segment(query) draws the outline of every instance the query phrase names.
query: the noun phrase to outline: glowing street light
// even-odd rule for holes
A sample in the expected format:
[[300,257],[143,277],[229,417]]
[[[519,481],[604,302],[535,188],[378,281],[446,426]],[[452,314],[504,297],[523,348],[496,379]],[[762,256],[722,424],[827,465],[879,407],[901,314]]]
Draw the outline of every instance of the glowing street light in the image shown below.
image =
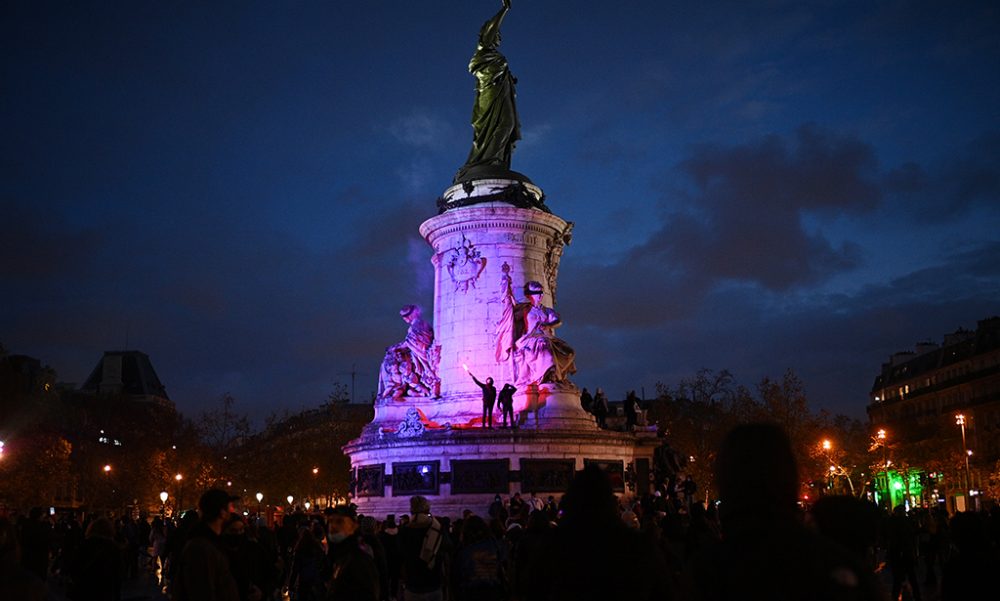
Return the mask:
[[827,451],[831,450],[832,446],[832,444],[830,440],[826,439],[822,441],[822,448]]
[[313,475],[317,475],[319,473],[319,469],[318,467],[314,467],[312,470]]
[[962,444],[964,452],[966,477],[966,493],[971,500],[971,476],[969,458],[971,452],[967,447],[965,427],[966,421],[965,415],[960,413],[955,416],[956,420],[956,424],[960,426],[962,437]]
[[103,468],[103,470],[106,474],[111,472],[112,468],[113,467],[109,464],[106,464]]
[[169,496],[167,492],[166,491],[162,491],[159,495],[161,502],[161,504],[165,504]]
[[260,492],[257,492],[255,496],[259,504],[260,502],[261,504],[264,495]]
[[311,504],[308,500],[304,503],[304,507],[306,511],[309,511]]
[[287,501],[289,505],[292,505],[293,503],[294,498],[293,495],[288,495],[286,498]]
[[180,511],[184,510],[183,509],[182,483],[183,477],[181,473],[177,473],[174,478],[177,484],[177,505]]

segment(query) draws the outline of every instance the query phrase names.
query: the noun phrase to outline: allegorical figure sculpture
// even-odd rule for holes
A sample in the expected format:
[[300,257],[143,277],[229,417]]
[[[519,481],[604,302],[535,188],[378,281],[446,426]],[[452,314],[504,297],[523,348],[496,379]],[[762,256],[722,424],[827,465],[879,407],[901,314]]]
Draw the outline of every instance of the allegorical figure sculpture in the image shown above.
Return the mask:
[[574,350],[565,342],[554,335],[555,328],[561,325],[561,319],[556,311],[541,304],[544,289],[538,281],[529,281],[524,285],[525,302],[517,303],[513,294],[509,266],[505,263],[502,268],[504,274],[501,281],[503,309],[503,316],[498,324],[496,346],[496,362],[501,363],[510,362],[514,380],[519,386],[548,383],[569,384],[568,376],[576,372]]
[[516,79],[510,72],[506,58],[497,50],[501,40],[500,26],[504,17],[510,8],[510,0],[504,0],[499,12],[482,26],[476,51],[470,61],[469,70],[477,79],[476,96],[472,114],[473,144],[467,160],[453,180],[456,184],[474,177],[476,170],[487,172],[509,171],[512,152],[516,142],[520,137],[520,126],[515,103],[515,89]]
[[380,371],[378,398],[386,398],[399,399],[410,396],[438,396],[441,381],[436,373],[440,357],[439,347],[435,346],[433,330],[421,317],[421,309],[415,305],[406,305],[400,310],[400,315],[409,326],[405,339],[401,342],[387,348]]

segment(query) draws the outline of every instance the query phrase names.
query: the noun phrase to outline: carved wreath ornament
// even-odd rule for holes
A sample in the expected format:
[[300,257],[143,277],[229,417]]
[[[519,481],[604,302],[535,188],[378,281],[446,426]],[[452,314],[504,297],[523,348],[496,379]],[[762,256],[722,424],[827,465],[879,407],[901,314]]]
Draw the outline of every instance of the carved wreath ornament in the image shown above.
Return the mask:
[[475,288],[476,281],[485,268],[488,260],[484,258],[474,244],[463,235],[461,245],[450,250],[447,264],[447,270],[451,279],[455,285],[455,291],[467,292],[470,287]]

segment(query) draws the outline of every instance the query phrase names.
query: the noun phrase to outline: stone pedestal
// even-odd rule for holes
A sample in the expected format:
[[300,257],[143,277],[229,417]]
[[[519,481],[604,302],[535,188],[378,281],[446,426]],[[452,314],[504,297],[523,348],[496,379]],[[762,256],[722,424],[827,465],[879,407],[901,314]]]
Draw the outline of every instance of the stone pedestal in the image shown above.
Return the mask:
[[409,513],[409,496],[419,494],[430,499],[433,514],[457,517],[467,508],[484,518],[495,493],[507,497],[518,491],[525,497],[532,492],[544,499],[551,495],[560,498],[577,472],[593,462],[608,472],[617,493],[625,495],[646,491],[654,448],[660,443],[653,432],[628,433],[593,430],[520,429],[428,431],[418,438],[399,438],[386,435],[380,439],[354,440],[343,448],[351,457],[356,485],[353,499],[361,513],[383,519],[390,513],[400,515]]
[[[508,495],[519,491],[560,496],[576,473],[591,461],[607,469],[624,494],[626,474],[648,473],[654,448],[659,444],[654,432],[612,432],[598,429],[593,417],[581,409],[578,389],[570,382],[517,385],[511,361],[498,351],[498,327],[506,307],[503,277],[508,274],[516,301],[524,300],[523,286],[530,280],[542,283],[542,306],[553,308],[557,297],[557,274],[563,250],[570,240],[572,224],[547,211],[541,190],[526,180],[484,179],[451,186],[438,202],[442,213],[423,222],[419,231],[433,249],[431,260],[435,270],[434,345],[439,348],[440,395],[376,400],[375,417],[359,438],[343,448],[350,455],[355,482],[353,497],[361,512],[383,519],[386,513],[407,513],[409,496],[420,494],[429,497],[435,514],[459,515],[466,507],[483,516],[494,494]],[[499,429],[501,410],[494,409],[494,429],[482,428],[482,392],[469,375],[473,373],[482,381],[491,376],[498,391],[508,382],[520,387],[514,396],[515,429]],[[634,482],[641,493],[647,482]],[[565,342],[573,345],[572,333]]]

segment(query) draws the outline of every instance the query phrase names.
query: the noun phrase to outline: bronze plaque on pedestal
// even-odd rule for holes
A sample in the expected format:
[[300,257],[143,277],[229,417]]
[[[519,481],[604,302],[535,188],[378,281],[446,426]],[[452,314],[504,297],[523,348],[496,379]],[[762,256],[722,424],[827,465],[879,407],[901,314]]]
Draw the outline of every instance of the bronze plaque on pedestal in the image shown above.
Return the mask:
[[521,459],[520,464],[521,470],[521,492],[566,492],[575,475],[575,459]]
[[501,459],[497,460],[451,460],[451,494],[457,494],[499,493],[505,495],[509,493],[509,459]]
[[364,466],[357,468],[356,496],[361,497],[380,497],[384,496],[384,474],[385,464],[378,464],[376,465]]
[[393,463],[393,472],[391,481],[392,489],[392,496],[435,495],[439,494],[439,478],[440,460],[433,461]]

